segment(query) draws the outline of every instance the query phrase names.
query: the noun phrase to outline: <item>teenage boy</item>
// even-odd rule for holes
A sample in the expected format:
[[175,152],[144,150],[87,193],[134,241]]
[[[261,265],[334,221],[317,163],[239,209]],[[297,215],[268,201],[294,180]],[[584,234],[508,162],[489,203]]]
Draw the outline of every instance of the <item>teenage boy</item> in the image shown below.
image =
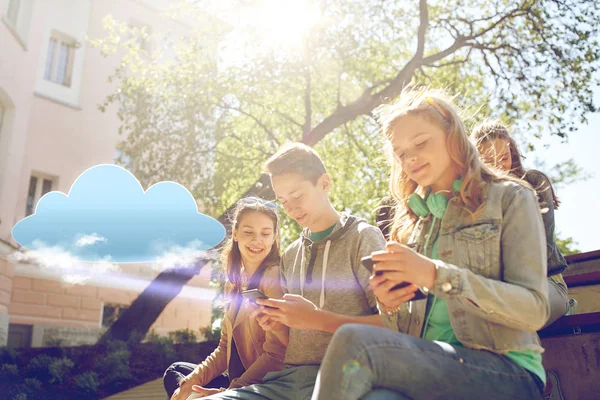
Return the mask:
[[331,187],[331,181],[322,161],[314,149],[301,144],[292,144],[284,147],[266,162],[265,169],[270,174],[273,189],[285,212],[303,227],[302,236],[287,248],[282,256],[281,266],[282,284],[286,293],[282,299],[257,300],[261,307],[257,318],[264,329],[276,332],[283,324],[289,327],[289,340],[284,362],[286,367],[281,371],[267,374],[262,383],[223,392],[206,398],[215,399],[295,399],[311,399],[319,367],[333,333],[343,324],[356,323],[383,326],[376,307],[376,300],[369,285],[370,272],[361,265],[360,258],[385,248],[385,240],[380,230],[357,217],[336,211],[329,200],[328,194]]

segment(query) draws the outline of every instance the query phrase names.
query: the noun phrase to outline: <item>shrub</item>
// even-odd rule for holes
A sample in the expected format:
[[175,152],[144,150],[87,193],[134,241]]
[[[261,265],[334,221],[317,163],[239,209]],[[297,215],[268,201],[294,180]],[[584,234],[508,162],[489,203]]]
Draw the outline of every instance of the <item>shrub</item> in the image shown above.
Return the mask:
[[26,367],[26,376],[30,377],[34,377],[38,379],[43,382],[48,382],[50,379],[50,366],[55,359],[45,354],[42,354],[30,360]]
[[182,329],[169,332],[168,336],[174,344],[183,344],[196,343],[198,340],[198,336],[194,330],[188,329]]
[[210,341],[219,341],[221,336],[221,329],[222,319],[215,319],[217,320],[213,321],[212,325],[200,329],[201,334],[204,336],[205,340]]
[[57,384],[63,384],[68,377],[70,372],[74,365],[73,361],[65,357],[66,358],[54,359],[50,365],[49,368],[50,383]]
[[0,350],[0,364],[15,364],[17,359],[18,355],[17,351],[13,348],[7,347],[1,347]]
[[144,339],[144,334],[143,334],[138,331],[133,331],[129,336],[129,337],[127,341],[127,345],[130,349],[135,347],[136,346]]
[[117,384],[132,379],[132,375],[129,368],[130,353],[126,346],[126,342],[109,342],[106,356],[96,361],[95,369],[101,378],[101,384]]
[[[42,382],[35,378],[25,378],[23,383],[13,385],[12,390],[9,390],[13,400],[35,400],[44,399],[48,397],[42,396],[43,393],[47,394],[51,391],[46,388],[42,391],[43,386]],[[7,395],[10,393],[6,393]]]
[[176,357],[176,353],[172,342],[170,338],[166,337],[159,337],[157,340],[152,342],[153,351],[157,354],[158,358],[158,362],[163,365],[167,365],[171,363],[174,359]]
[[98,374],[92,371],[88,371],[75,377],[74,380],[74,386],[77,391],[78,392],[89,396],[97,394],[97,392],[100,382]]
[[144,341],[151,343],[163,341],[165,338],[166,337],[156,334],[154,330],[151,330],[146,336],[144,339]]
[[19,377],[19,373],[18,366],[15,364],[4,364],[0,366],[0,381],[10,382]]

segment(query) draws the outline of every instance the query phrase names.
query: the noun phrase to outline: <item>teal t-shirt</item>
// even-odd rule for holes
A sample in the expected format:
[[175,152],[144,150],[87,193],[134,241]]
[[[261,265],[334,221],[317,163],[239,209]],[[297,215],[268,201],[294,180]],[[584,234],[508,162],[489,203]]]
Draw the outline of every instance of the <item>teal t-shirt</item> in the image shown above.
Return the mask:
[[[456,346],[462,346],[462,344],[455,335],[451,325],[446,301],[442,299],[430,294],[429,299],[427,316],[422,336],[423,339],[441,341]],[[546,383],[546,374],[542,362],[542,357],[541,353],[531,350],[521,350],[507,353],[504,355],[523,368],[538,376],[545,385]],[[438,237],[436,237],[431,250],[431,259],[438,259]]]
[[329,236],[332,232],[336,224],[333,224],[332,226],[323,231],[317,232],[311,232],[310,235],[310,239],[314,242],[322,240]]

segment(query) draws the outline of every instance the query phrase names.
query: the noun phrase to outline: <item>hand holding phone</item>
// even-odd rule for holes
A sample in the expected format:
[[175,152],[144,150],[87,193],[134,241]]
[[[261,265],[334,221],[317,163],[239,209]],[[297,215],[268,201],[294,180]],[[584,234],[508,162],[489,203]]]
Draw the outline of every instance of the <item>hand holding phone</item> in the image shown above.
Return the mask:
[[[370,255],[362,258],[361,257],[361,261],[364,267],[375,276],[379,276],[387,271],[379,270],[374,271],[374,265],[375,263]],[[414,297],[410,301],[425,299],[426,295],[420,290],[417,290]],[[392,291],[400,289],[410,285],[410,282],[402,282],[389,289]]]

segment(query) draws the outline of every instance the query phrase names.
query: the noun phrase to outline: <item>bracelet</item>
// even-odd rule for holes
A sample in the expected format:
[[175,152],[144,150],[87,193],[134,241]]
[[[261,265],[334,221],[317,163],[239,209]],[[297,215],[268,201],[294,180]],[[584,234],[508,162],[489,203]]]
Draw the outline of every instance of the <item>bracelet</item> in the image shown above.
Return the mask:
[[396,314],[400,311],[402,304],[401,304],[394,308],[389,308],[380,303],[379,303],[381,307],[380,306],[381,311],[382,311],[389,316],[395,315]]

